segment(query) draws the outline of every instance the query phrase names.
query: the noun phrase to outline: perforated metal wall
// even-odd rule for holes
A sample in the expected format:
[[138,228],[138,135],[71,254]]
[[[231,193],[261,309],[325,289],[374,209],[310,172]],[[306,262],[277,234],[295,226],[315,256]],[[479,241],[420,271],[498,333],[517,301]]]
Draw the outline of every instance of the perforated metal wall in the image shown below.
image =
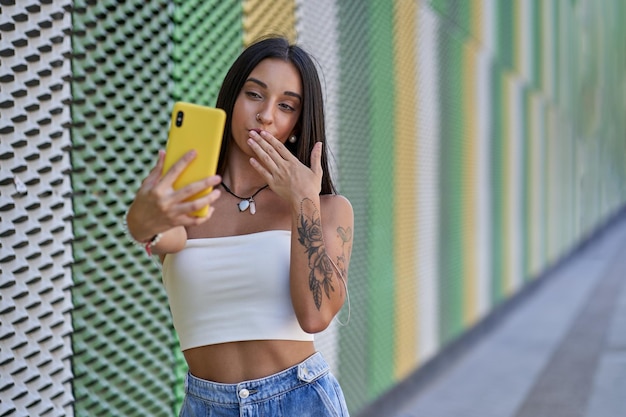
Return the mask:
[[[327,152],[330,150],[329,167],[337,186],[341,184],[337,169],[339,138],[338,130],[339,120],[338,108],[339,64],[338,21],[337,6],[334,0],[321,0],[314,2],[296,2],[296,30],[298,43],[314,57],[317,63],[324,96],[326,123]],[[315,336],[315,346],[324,356],[334,374],[340,379],[341,371],[339,365],[339,337],[343,327],[337,319],[323,332]],[[345,306],[340,313],[341,322],[345,323],[348,319],[349,306]]]
[[73,14],[72,141],[75,240],[73,273],[74,373],[75,413],[80,416],[110,415],[139,416],[168,416],[173,414],[174,349],[169,312],[158,269],[140,248],[134,247],[125,237],[122,226],[124,213],[141,181],[156,161],[158,148],[163,147],[167,133],[171,103],[171,11],[169,1],[75,1]]
[[70,51],[71,1],[25,1],[2,1],[0,16],[0,323],[0,416],[72,415],[71,284],[72,200],[69,174],[70,168],[69,102],[70,96]]
[[242,0],[244,12],[244,27],[245,31],[243,41],[246,46],[263,36],[269,34],[286,36],[288,39],[295,40],[295,34],[296,2],[293,0],[277,0],[269,2],[262,0]]
[[243,48],[242,37],[242,2],[237,0],[219,1],[215,0],[203,1],[193,1],[177,0],[173,9],[172,66],[173,96],[175,100],[181,100],[210,106],[214,106],[221,83],[228,69]]
[[[369,315],[364,307],[368,303],[367,270],[367,259],[369,244],[367,228],[361,227],[369,222],[367,203],[367,187],[368,169],[367,162],[370,152],[369,140],[358,141],[358,138],[368,138],[367,120],[368,114],[368,77],[367,66],[369,55],[365,41],[367,34],[367,2],[341,2],[336,3],[340,30],[338,38],[339,42],[340,70],[338,91],[339,95],[339,124],[338,131],[340,140],[338,150],[340,163],[339,172],[342,179],[341,187],[344,194],[349,195],[354,212],[355,220],[353,253],[350,261],[349,288],[352,305],[351,323],[343,329],[339,342],[340,369],[344,379],[350,379],[352,383],[342,385],[347,398],[366,398],[368,394],[368,367],[363,365],[368,362],[368,339],[369,335],[368,320]],[[345,70],[346,62],[352,63],[353,70]],[[344,106],[346,99],[351,101],[351,106]]]

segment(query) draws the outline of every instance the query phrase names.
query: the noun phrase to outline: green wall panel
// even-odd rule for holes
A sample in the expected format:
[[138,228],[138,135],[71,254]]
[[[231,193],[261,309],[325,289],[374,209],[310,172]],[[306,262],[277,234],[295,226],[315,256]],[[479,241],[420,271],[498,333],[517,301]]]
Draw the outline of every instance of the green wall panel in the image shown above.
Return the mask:
[[539,91],[543,86],[542,62],[543,51],[545,47],[543,43],[543,35],[544,37],[542,19],[542,0],[531,0],[531,22],[532,20],[531,31],[532,42],[531,46],[532,56],[532,86]]
[[142,251],[128,242],[122,228],[124,213],[142,179],[149,171],[166,136],[171,94],[169,90],[169,14],[167,1],[136,1],[121,3],[114,1],[75,1],[73,10],[72,101],[72,172],[74,216],[73,313],[73,355],[75,415],[169,416],[173,412],[173,361],[170,317],[157,266]]
[[215,0],[206,1],[198,0],[176,0],[173,13],[172,56],[173,71],[172,69],[173,97],[175,101],[186,101],[209,106],[214,106],[223,79],[228,69],[243,49],[242,2],[238,0],[219,1]]
[[368,81],[369,53],[366,41],[368,27],[362,23],[367,20],[368,7],[366,2],[338,2],[339,56],[340,60],[339,89],[339,128],[338,166],[342,193],[350,200],[354,211],[354,242],[350,264],[349,285],[351,308],[351,316],[349,324],[341,329],[340,340],[339,367],[342,380],[351,380],[343,386],[347,402],[352,412],[369,401],[368,393],[369,389],[368,364],[371,359],[368,349],[369,330],[368,285],[370,273],[368,269],[368,258],[370,250],[368,239],[369,214],[368,210],[369,168],[367,163],[371,150],[368,122],[370,103]]
[[370,52],[369,70],[370,102],[368,122],[370,149],[368,163],[369,167],[368,212],[369,222],[367,232],[370,251],[368,257],[369,287],[369,321],[370,325],[369,344],[370,354],[369,377],[369,394],[373,399],[394,383],[394,361],[395,279],[394,263],[389,261],[394,259],[394,237],[393,206],[396,202],[392,192],[395,174],[394,169],[394,134],[395,118],[393,50],[393,9],[387,4],[372,0],[369,4],[367,45]]
[[473,9],[481,6],[479,2],[475,2],[462,0],[430,0],[431,7],[441,16],[441,18],[453,24],[455,30],[468,34],[472,32],[472,13]]
[[447,191],[440,193],[440,235],[438,252],[439,256],[439,304],[440,309],[439,336],[442,343],[446,343],[459,334],[463,327],[463,273],[464,269],[463,240],[463,218],[465,198],[464,181],[464,138],[463,89],[463,37],[456,30],[444,27],[439,32],[439,47],[441,51],[438,71],[441,77],[439,102],[441,107],[440,155],[439,168],[440,187]]
[[516,3],[507,1],[503,2],[498,1],[494,3],[496,10],[496,20],[497,24],[496,28],[497,32],[495,37],[497,53],[497,59],[499,64],[506,68],[512,69],[516,66],[515,57],[518,52],[516,46],[516,14],[517,8],[515,7]]
[[493,124],[489,139],[490,143],[490,176],[491,204],[490,210],[491,218],[491,274],[493,278],[491,282],[491,301],[494,305],[500,303],[504,294],[505,260],[504,216],[506,193],[505,165],[504,156],[506,143],[504,122],[505,112],[505,103],[503,95],[504,83],[503,75],[500,67],[493,65],[491,69],[490,80],[491,108]]
[[530,231],[532,227],[531,218],[532,187],[531,176],[532,165],[531,154],[531,145],[532,141],[530,128],[531,122],[531,102],[532,90],[527,87],[523,91],[522,95],[521,116],[521,128],[520,137],[522,142],[521,147],[520,163],[522,172],[521,177],[521,213],[520,226],[522,233],[520,249],[521,251],[521,269],[522,279],[526,281],[532,280],[531,271],[530,254],[532,250],[532,244]]

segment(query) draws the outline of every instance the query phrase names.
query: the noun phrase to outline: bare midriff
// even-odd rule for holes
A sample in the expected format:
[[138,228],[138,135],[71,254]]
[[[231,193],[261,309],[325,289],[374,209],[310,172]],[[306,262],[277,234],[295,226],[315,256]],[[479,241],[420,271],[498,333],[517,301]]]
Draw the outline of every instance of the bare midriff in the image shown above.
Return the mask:
[[198,378],[220,383],[232,384],[244,381],[262,378],[282,371],[296,365],[315,353],[314,343],[310,341],[267,340],[257,340],[255,341],[244,341],[202,346],[185,350],[183,353],[192,375]]

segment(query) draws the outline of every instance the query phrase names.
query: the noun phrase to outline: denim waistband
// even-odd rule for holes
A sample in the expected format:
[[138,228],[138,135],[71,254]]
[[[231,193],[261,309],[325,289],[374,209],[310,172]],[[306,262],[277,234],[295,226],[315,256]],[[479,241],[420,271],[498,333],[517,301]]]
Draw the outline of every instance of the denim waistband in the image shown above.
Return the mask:
[[329,372],[329,367],[321,354],[317,352],[299,364],[278,373],[262,378],[234,384],[224,384],[200,379],[188,373],[185,382],[185,393],[201,398],[204,400],[225,405],[232,404],[244,405],[266,400],[272,397],[286,392],[307,384],[321,377]]

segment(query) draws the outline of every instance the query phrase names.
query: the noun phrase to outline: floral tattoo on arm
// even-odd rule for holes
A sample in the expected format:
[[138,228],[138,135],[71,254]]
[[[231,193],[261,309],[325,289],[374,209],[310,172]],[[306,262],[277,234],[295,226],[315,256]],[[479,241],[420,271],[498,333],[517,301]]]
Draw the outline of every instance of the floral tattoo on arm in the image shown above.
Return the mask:
[[333,285],[333,275],[336,273],[340,274],[340,279],[344,280],[345,286],[346,266],[346,260],[345,245],[351,241],[352,237],[352,230],[349,226],[346,230],[342,226],[337,229],[338,234],[342,241],[342,254],[337,257],[337,264],[334,263],[326,251],[323,238],[320,213],[312,200],[305,198],[301,203],[298,229],[299,243],[304,246],[308,258],[308,262],[310,270],[309,275],[309,287],[312,293],[315,305],[320,311],[324,292],[329,300],[332,292],[336,291]]

